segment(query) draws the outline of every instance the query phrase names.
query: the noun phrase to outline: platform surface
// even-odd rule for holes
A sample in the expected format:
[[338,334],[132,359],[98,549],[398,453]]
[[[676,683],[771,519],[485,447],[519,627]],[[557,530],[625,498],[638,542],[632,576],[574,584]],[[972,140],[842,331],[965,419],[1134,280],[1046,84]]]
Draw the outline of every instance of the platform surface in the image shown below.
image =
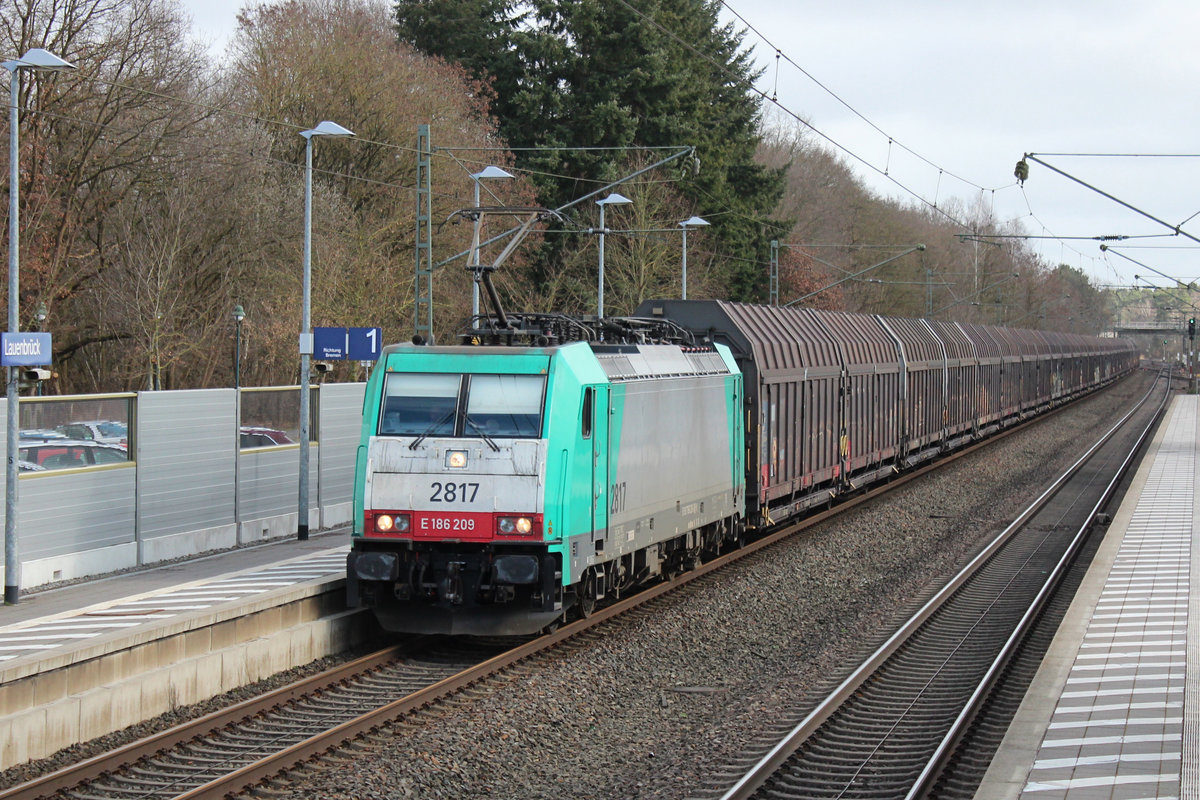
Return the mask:
[[1197,535],[1197,446],[1200,397],[1179,395],[1172,400],[1164,420],[1029,691],[976,797],[989,800],[1141,800],[1145,798],[1197,798],[1198,691],[1200,686],[1200,617],[1192,588],[1200,586],[1199,560],[1192,545]]
[[0,664],[42,655],[92,639],[124,631],[133,634],[148,628],[166,624],[182,615],[218,608],[319,578],[343,578],[350,537],[348,527],[315,534],[305,541],[283,540],[80,583],[21,596],[19,603],[0,607]]

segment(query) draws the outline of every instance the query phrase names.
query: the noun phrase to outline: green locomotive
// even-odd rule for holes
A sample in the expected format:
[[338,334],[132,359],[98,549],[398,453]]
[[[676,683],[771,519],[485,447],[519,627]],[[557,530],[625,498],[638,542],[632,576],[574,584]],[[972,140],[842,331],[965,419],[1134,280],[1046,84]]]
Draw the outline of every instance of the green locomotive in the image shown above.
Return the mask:
[[709,344],[608,344],[595,340],[533,346],[393,346],[385,349],[367,387],[355,485],[355,531],[347,570],[351,603],[368,605],[388,631],[466,634],[524,634],[540,631],[573,613],[585,616],[605,597],[617,596],[636,584],[682,569],[741,537],[745,482],[742,377],[726,347]]

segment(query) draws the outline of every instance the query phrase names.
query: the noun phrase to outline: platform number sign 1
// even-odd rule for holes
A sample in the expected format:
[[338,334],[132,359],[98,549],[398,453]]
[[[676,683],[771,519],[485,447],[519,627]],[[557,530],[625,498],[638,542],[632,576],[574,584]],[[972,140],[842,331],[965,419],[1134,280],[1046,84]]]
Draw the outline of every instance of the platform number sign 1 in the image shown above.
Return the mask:
[[378,360],[382,346],[382,332],[380,327],[350,327],[347,335],[348,349],[348,356],[349,360],[366,361],[373,361]]

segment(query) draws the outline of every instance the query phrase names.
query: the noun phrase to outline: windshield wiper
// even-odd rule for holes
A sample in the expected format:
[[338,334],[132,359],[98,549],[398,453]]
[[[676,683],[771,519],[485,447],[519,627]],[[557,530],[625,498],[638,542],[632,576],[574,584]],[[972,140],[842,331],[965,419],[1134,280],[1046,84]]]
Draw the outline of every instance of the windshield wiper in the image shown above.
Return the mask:
[[493,451],[499,452],[500,448],[490,436],[476,423],[467,415],[465,422],[468,425],[480,435]]
[[419,436],[409,445],[409,450],[415,450],[417,446],[429,436],[438,428],[452,418],[456,412],[456,408],[452,408],[441,417],[435,421]]

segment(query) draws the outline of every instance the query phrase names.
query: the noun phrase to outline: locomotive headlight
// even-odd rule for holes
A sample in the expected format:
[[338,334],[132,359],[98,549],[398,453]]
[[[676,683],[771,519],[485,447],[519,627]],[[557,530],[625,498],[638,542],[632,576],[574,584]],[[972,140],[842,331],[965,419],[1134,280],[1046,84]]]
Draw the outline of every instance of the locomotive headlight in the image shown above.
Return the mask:
[[533,521],[528,517],[510,517],[506,516],[497,518],[496,523],[498,533],[510,535],[527,535],[531,533],[533,529]]
[[375,517],[375,531],[379,533],[404,533],[409,531],[410,527],[410,517],[406,514],[380,514]]
[[467,465],[467,452],[462,450],[449,450],[446,456],[446,467],[454,469],[464,469]]

